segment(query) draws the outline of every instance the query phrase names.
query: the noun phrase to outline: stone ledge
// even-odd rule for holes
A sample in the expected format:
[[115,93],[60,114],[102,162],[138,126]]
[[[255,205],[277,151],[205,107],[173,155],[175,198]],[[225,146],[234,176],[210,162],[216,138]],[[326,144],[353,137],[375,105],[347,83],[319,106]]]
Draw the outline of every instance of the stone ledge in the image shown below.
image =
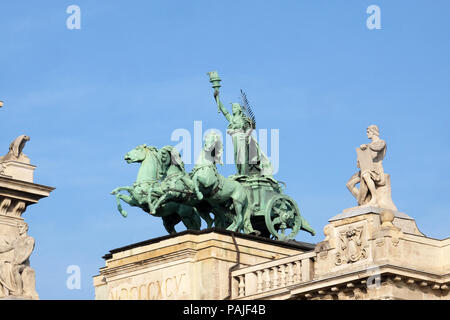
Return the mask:
[[[361,207],[356,207],[345,209],[344,208],[343,212],[329,219],[329,222],[340,220],[347,218],[353,217],[370,213],[377,214],[379,215],[384,209],[378,207],[368,206],[359,206]],[[403,212],[395,211],[394,214],[395,218],[405,219],[410,220],[415,220]]]
[[113,254],[152,244],[156,244],[163,241],[174,238],[186,235],[202,235],[212,233],[216,233],[224,235],[232,236],[233,235],[237,238],[260,242],[262,243],[275,245],[292,249],[297,249],[305,251],[311,251],[315,249],[315,244],[305,242],[297,241],[292,241],[286,242],[269,239],[256,236],[243,234],[216,228],[208,228],[210,229],[199,230],[201,231],[193,230],[189,230],[183,231],[173,235],[168,235],[155,238],[136,243],[110,250],[109,253],[105,254],[102,258],[105,260],[112,259]]

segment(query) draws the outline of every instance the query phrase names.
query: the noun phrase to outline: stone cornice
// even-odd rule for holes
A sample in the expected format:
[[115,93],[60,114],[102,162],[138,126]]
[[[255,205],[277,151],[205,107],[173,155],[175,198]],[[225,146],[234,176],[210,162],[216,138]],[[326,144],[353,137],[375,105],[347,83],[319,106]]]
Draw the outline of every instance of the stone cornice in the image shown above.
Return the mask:
[[211,228],[203,230],[199,231],[193,230],[188,230],[172,235],[168,235],[147,240],[111,250],[105,255],[102,258],[106,260],[111,259],[113,254],[124,251],[152,244],[154,244],[173,238],[177,237],[178,238],[185,235],[202,235],[212,233],[216,233],[230,236],[234,234],[235,238],[246,239],[263,243],[272,244],[283,247],[294,249],[299,249],[303,251],[309,251],[314,250],[315,244],[297,241],[285,242],[264,238],[252,235],[243,234],[216,228]]
[[27,202],[27,204],[37,203],[39,199],[49,196],[50,192],[52,192],[55,188],[47,186],[14,179],[0,176],[0,196],[21,200]]

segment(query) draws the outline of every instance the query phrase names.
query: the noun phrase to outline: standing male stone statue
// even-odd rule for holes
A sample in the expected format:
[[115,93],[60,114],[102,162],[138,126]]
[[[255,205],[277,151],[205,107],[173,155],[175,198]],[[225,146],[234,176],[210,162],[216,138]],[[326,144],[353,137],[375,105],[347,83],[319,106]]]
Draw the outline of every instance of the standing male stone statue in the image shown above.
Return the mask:
[[[386,154],[386,142],[379,137],[379,128],[375,125],[370,125],[367,129],[366,133],[371,142],[367,144],[363,144],[356,149],[357,155],[357,166],[361,170],[352,176],[347,183],[347,187],[357,200],[360,206],[364,205],[390,209],[396,211],[398,210],[392,201],[391,196],[391,188],[389,175],[384,173],[382,162]],[[360,188],[355,187],[360,182]]]

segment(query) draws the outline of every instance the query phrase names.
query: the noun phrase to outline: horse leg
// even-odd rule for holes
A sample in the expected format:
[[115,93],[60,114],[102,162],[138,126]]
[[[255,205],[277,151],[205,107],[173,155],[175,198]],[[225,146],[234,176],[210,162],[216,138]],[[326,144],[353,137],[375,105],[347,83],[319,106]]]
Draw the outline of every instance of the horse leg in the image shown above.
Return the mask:
[[192,207],[191,214],[191,220],[195,231],[196,230],[200,230],[201,228],[201,219],[197,209],[194,207]]
[[130,186],[126,186],[124,187],[120,187],[116,188],[109,193],[112,195],[116,195],[121,191],[126,191],[130,193],[131,193],[131,192],[134,188]]
[[196,193],[198,199],[201,200],[202,200],[204,196],[203,195],[200,191],[199,188],[198,179],[198,175],[196,174],[195,173],[192,179],[194,188],[194,189]]
[[244,206],[245,204],[236,199],[233,199],[233,202],[235,213],[232,220],[233,220],[232,224],[227,228],[227,230],[236,232],[240,232],[242,228],[243,222],[243,212]]
[[242,208],[242,224],[243,230],[245,234],[251,234],[260,235],[261,233],[260,231],[254,230],[252,225],[251,222],[252,208],[245,193],[245,190],[237,190],[239,191],[233,193],[232,198],[237,197],[237,201],[242,203],[244,204]]
[[[155,205],[152,205],[153,209],[152,213],[153,212],[154,212],[163,204],[169,201],[169,193],[166,193],[159,197],[160,198],[156,201]],[[151,206],[150,202],[149,204],[149,208]]]
[[252,234],[259,235],[262,233],[261,232],[254,229],[251,223],[251,217],[252,211],[247,201],[243,209],[243,230],[245,234]]
[[157,210],[154,207],[152,203],[152,195],[153,187],[150,187],[148,191],[147,198],[147,202],[149,209],[149,213],[151,214],[155,214],[153,213]]
[[214,221],[211,217],[209,213],[209,211],[205,211],[203,210],[197,209],[197,211],[200,217],[204,219],[202,220],[205,220],[208,229],[213,227],[212,226]]
[[200,230],[201,225],[201,221],[196,209],[192,207],[184,205],[180,205],[179,210],[178,208],[178,213],[181,218],[181,220],[188,230]]
[[244,228],[244,232],[249,231],[254,232],[250,222],[250,217],[251,213],[248,207],[248,201],[246,192],[242,186],[238,182],[234,182],[232,186],[232,191],[230,196],[233,201],[233,203],[235,214],[232,220],[233,220],[232,224],[226,229],[228,230],[240,232]]
[[177,223],[181,221],[181,218],[176,214],[174,213],[167,216],[162,217],[164,227],[169,234],[176,234],[176,231],[174,227]]
[[[229,220],[233,220],[228,218],[228,213],[224,210],[221,208],[216,207],[216,208],[213,209],[214,215],[214,225],[216,228],[223,229],[227,229],[228,225],[229,227],[231,223],[230,224]],[[232,216],[231,213],[230,216]]]
[[130,196],[118,193],[116,194],[115,194],[117,205],[118,210],[121,214],[123,217],[127,217],[128,213],[124,210],[123,209],[120,200],[122,200],[131,206],[135,206],[137,205],[133,198]]

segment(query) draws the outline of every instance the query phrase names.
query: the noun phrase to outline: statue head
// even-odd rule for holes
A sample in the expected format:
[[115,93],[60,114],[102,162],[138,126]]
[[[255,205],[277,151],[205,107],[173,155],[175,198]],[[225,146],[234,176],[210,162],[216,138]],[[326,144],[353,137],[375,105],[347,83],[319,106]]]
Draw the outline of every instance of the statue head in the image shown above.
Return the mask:
[[367,129],[367,135],[369,139],[372,139],[374,136],[379,137],[379,128],[375,125],[370,125]]
[[137,146],[137,147],[130,151],[125,155],[124,160],[128,163],[141,162],[146,158],[147,154],[147,145],[145,144],[144,144]]
[[237,115],[242,114],[242,108],[240,104],[238,103],[232,103],[232,111],[233,115]]
[[28,224],[26,223],[21,223],[23,224],[19,224],[18,227],[19,236],[20,236],[27,233],[28,229]]

